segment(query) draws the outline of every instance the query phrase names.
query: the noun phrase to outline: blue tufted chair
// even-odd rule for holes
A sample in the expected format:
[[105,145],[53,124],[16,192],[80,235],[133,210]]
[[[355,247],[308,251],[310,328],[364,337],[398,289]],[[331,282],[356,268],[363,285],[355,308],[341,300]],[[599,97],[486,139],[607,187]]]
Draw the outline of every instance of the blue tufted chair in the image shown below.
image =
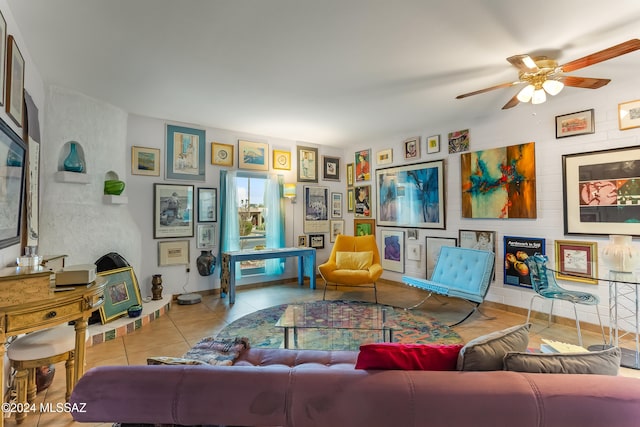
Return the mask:
[[483,301],[487,293],[493,274],[495,256],[493,252],[460,247],[442,246],[434,271],[430,280],[405,276],[402,279],[405,284],[428,291],[428,295],[419,303],[409,308],[414,308],[422,304],[434,293],[463,299],[475,305],[472,310],[461,320],[450,326],[458,325],[471,316]]

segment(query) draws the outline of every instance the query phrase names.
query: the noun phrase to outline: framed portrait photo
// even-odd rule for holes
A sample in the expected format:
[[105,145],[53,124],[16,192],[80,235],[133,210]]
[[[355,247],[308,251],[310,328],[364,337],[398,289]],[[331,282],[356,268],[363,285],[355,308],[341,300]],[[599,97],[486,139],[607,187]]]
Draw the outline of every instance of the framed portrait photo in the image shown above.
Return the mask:
[[371,180],[371,170],[370,166],[371,154],[371,148],[366,150],[360,150],[355,153],[355,178],[356,182],[367,181]]
[[371,185],[364,185],[355,187],[354,196],[355,196],[354,203],[354,215],[357,217],[371,217]]
[[625,130],[640,127],[640,100],[630,101],[631,102],[620,103],[618,106],[618,112],[619,130]]
[[189,240],[175,240],[171,241],[164,241],[158,242],[158,265],[161,266],[184,265],[188,265],[190,261],[189,254]]
[[403,146],[404,144],[404,156],[405,160],[412,160],[420,158],[420,137],[413,137],[404,141]]
[[273,169],[282,170],[291,170],[291,151],[278,150],[274,149],[273,152]]
[[234,163],[234,145],[211,142],[211,164],[221,166],[233,167]]
[[160,149],[132,146],[131,157],[131,171],[133,175],[160,176]]
[[595,132],[594,117],[594,109],[591,109],[582,111],[558,116],[555,117],[556,123],[556,139],[586,134],[591,134]]
[[166,160],[165,175],[166,179],[173,179],[197,181],[205,181],[205,130],[196,129],[167,124],[166,127]]
[[244,140],[238,140],[238,168],[243,169],[263,171],[269,170],[268,159],[268,143],[246,141]]
[[456,131],[448,133],[448,149],[450,154],[461,152],[469,151],[470,147],[470,138],[469,129],[464,130]]
[[325,180],[340,181],[340,157],[323,156],[323,179]]
[[98,272],[97,275],[105,278],[107,282],[104,288],[104,303],[99,308],[100,317],[103,324],[126,314],[129,306],[141,304],[141,296],[137,280],[132,267],[124,267],[116,269]]
[[158,184],[157,182],[154,186],[154,238],[193,237],[194,233],[194,223],[193,219],[194,207],[194,187],[190,185],[166,184]]
[[298,163],[297,174],[297,182],[311,182],[318,183],[318,148],[301,146],[297,146],[297,159]]
[[217,222],[217,188],[206,188],[200,187],[197,189],[198,203],[198,222]]
[[555,275],[557,279],[567,280],[593,284],[598,284],[597,242],[590,242],[555,240],[555,262],[556,270]]

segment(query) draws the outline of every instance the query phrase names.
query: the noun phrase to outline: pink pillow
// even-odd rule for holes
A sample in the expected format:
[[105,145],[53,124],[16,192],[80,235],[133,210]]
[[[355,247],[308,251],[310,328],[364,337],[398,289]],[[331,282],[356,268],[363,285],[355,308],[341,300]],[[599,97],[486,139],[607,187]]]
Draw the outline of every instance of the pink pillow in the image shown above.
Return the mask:
[[356,364],[355,369],[390,370],[418,370],[449,371],[456,370],[458,354],[463,345],[459,344],[452,345],[424,344],[378,343],[361,345]]

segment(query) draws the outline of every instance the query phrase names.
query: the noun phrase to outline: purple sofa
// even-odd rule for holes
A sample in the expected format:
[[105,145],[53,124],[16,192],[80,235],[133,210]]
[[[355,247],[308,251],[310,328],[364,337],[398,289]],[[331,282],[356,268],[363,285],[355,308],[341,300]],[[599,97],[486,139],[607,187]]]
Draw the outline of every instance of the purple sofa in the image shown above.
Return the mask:
[[104,366],[91,369],[78,381],[70,401],[83,411],[72,413],[75,421],[98,423],[207,425],[262,426],[381,426],[472,426],[567,427],[638,426],[640,422],[640,379],[615,376],[557,374],[530,374],[502,371],[481,372],[441,371],[369,371],[353,369],[358,352],[270,349],[253,348],[244,352],[233,366],[186,365],[174,366]]

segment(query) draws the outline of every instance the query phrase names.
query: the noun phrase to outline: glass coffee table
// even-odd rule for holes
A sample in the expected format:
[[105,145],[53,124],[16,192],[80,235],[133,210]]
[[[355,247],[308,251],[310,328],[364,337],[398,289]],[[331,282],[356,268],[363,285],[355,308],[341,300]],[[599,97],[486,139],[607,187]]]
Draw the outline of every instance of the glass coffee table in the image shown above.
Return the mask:
[[[291,348],[291,334],[293,338],[293,348],[308,348],[305,344],[304,336],[313,332],[320,332],[324,339],[339,340],[356,340],[360,343],[375,342],[393,342],[393,331],[398,328],[387,319],[387,309],[381,306],[346,306],[342,304],[303,304],[289,304],[275,326],[282,328],[284,333],[284,348]],[[331,349],[331,345],[324,343],[321,349]],[[312,337],[306,342],[317,341],[317,337]]]

